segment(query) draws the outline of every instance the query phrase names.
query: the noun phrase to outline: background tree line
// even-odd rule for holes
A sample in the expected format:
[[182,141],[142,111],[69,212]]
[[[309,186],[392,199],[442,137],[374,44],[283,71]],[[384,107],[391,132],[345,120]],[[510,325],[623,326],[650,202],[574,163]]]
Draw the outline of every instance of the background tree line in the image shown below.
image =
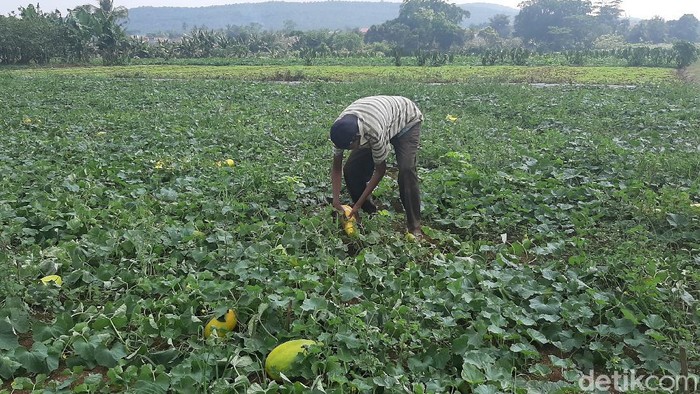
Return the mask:
[[105,64],[117,64],[125,61],[131,53],[130,46],[132,38],[128,37],[120,23],[127,17],[128,11],[123,7],[113,7],[113,0],[99,0],[99,6],[85,5],[74,8],[64,17],[57,11],[47,13],[42,11],[38,4],[20,8],[18,15],[0,16],[0,64],[45,64],[52,60],[58,60],[64,62],[85,62],[96,56],[100,56]]
[[[48,13],[31,4],[8,16],[0,16],[0,64],[46,64],[50,62],[85,62],[98,58],[105,64],[122,64],[134,58],[191,58],[263,56],[272,57],[298,56],[310,64],[318,57],[391,56],[399,66],[403,56],[415,56],[420,64],[440,65],[451,61],[455,55],[468,54],[480,56],[483,64],[525,64],[534,53],[559,53],[566,57],[568,64],[581,64],[584,57],[611,56],[626,60],[628,65],[684,66],[697,59],[698,51],[694,44],[699,38],[700,21],[692,14],[669,22],[657,17],[634,24],[622,17],[621,0],[526,0],[512,22],[508,15],[494,15],[485,26],[462,28],[462,21],[470,16],[468,11],[442,0],[403,0],[396,18],[370,27],[365,33],[358,30],[297,30],[291,22],[283,29],[276,31],[264,30],[260,25],[234,26],[216,30],[194,27],[184,36],[155,39],[127,35],[123,26],[129,12],[123,7],[113,7],[113,0],[99,0],[98,6],[84,5],[71,10],[64,17],[58,10]],[[650,48],[660,44],[673,44],[663,48]]]

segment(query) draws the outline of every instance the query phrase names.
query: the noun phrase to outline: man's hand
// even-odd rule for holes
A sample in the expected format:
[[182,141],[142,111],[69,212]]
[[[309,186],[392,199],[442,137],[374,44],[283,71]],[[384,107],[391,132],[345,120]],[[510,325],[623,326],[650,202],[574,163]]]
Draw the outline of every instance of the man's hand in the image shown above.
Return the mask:
[[351,213],[350,211],[349,217],[353,217],[359,222],[360,220],[359,213],[360,205],[359,207],[356,203],[352,208]]

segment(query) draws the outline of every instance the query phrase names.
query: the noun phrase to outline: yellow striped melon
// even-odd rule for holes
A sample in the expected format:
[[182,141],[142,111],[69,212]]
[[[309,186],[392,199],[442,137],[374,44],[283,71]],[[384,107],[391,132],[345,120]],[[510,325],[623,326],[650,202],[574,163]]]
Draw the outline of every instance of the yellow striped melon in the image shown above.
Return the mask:
[[265,370],[270,377],[276,380],[280,380],[280,373],[283,373],[287,376],[294,376],[294,372],[289,369],[297,358],[297,357],[301,357],[306,353],[306,349],[311,345],[316,344],[314,340],[299,339],[285,342],[274,348],[268,355],[265,362]]
[[204,338],[209,338],[214,331],[220,337],[224,337],[226,334],[226,332],[232,331],[235,327],[237,323],[237,317],[235,311],[230,308],[223,316],[217,317],[212,318],[205,326],[204,333]]

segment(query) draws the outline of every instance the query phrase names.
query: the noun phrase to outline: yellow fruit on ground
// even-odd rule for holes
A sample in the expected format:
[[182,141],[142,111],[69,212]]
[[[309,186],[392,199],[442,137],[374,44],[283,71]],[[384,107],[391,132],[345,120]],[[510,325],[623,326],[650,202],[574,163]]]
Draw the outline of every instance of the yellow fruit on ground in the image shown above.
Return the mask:
[[62,278],[58,275],[49,275],[42,278],[41,277],[41,282],[45,285],[46,285],[51,282],[54,282],[56,285],[61,286],[62,284]]
[[357,235],[356,227],[354,222],[347,220],[343,225],[345,233],[349,236],[352,237]]
[[225,162],[226,165],[230,166],[234,166],[235,163],[233,159],[226,159]]
[[267,357],[265,363],[265,370],[270,377],[276,380],[280,380],[280,373],[283,373],[289,377],[290,372],[290,368],[299,355],[303,355],[306,351],[307,347],[317,343],[312,340],[298,339],[300,340],[293,340],[280,344],[271,351]]
[[237,323],[237,319],[235,311],[229,309],[223,316],[215,317],[210,320],[205,326],[204,333],[204,338],[209,338],[214,330],[220,338],[225,336],[227,332],[232,331],[235,327]]
[[353,237],[357,235],[356,221],[355,217],[351,216],[352,208],[347,205],[341,205],[344,211],[345,217],[343,220],[343,229],[347,235]]

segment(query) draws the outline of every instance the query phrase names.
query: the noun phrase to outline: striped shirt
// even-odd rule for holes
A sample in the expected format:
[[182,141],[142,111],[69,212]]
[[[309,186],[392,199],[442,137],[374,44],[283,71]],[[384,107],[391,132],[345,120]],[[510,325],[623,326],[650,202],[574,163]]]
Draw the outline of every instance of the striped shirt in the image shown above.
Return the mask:
[[[414,102],[407,98],[399,96],[371,96],[356,100],[351,104],[339,115],[338,119],[349,114],[357,116],[360,135],[360,148],[371,148],[374,164],[380,164],[387,159],[390,149],[390,140],[409,130],[415,125],[423,120],[423,115]],[[334,148],[334,155],[343,155],[343,149]]]

